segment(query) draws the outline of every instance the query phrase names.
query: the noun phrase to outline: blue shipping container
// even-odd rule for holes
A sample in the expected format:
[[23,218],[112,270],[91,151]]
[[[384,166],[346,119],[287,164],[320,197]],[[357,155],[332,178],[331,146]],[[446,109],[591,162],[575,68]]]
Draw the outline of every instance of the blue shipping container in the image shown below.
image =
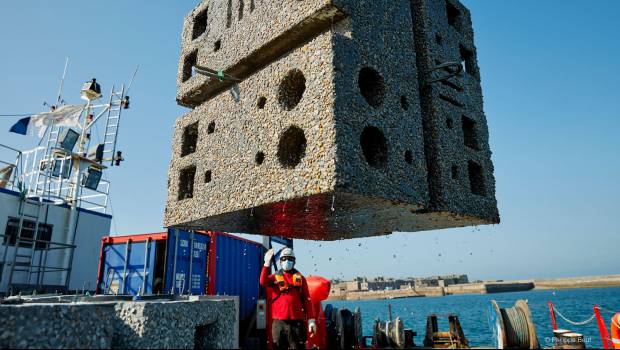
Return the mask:
[[209,235],[179,230],[169,230],[167,249],[166,270],[170,272],[166,274],[166,290],[173,294],[185,294],[202,295],[207,293],[207,247],[210,241]]
[[[159,289],[163,286],[162,281],[155,281],[155,258],[157,247],[161,247],[160,238],[150,235],[134,236],[134,239],[126,239],[104,238],[101,253],[97,292],[107,294],[129,294],[133,295],[142,294],[153,294],[154,284],[159,283]],[[114,244],[109,241],[114,239]]]
[[215,250],[216,252],[214,261],[209,257],[210,276],[213,281],[210,285],[209,294],[218,295],[239,295],[241,320],[249,319],[255,311],[260,289],[259,283],[259,279],[263,261],[263,248],[260,244],[242,239],[242,238],[221,233],[215,233],[213,237],[215,238]]
[[262,265],[263,248],[260,244],[223,233],[202,233],[171,229],[162,233],[116,237],[107,237],[103,239],[98,282],[98,293],[109,294],[125,294],[136,295],[165,294],[224,295],[239,296],[240,320],[247,320],[254,314],[259,294],[259,277]]

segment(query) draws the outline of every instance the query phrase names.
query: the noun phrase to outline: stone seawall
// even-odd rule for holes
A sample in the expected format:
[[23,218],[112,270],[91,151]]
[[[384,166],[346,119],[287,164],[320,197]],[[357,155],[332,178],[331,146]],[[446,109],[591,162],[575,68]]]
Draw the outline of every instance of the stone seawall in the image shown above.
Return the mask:
[[452,285],[445,287],[420,287],[413,289],[385,290],[381,291],[364,291],[348,292],[337,294],[332,294],[329,300],[359,300],[382,299],[391,299],[415,297],[422,297],[469,294],[483,294],[520,291],[530,290],[534,288],[534,283],[531,281],[520,281],[518,282],[504,282],[482,283],[476,283]]
[[413,297],[436,296],[472,294],[486,294],[525,291],[536,289],[540,290],[549,289],[590,288],[620,287],[620,275],[606,275],[604,276],[598,276],[567,278],[544,280],[530,280],[502,281],[462,284],[452,285],[444,287],[420,287],[413,289],[370,291],[340,292],[332,293],[329,300],[359,300],[382,299],[389,299]]
[[612,287],[616,287],[620,286],[620,275],[605,275],[603,276],[594,276],[586,277],[568,278],[541,280],[536,280],[534,281],[536,289],[556,289],[579,288],[591,288]]
[[237,348],[239,343],[238,324],[238,297],[180,297],[173,300],[125,301],[111,300],[107,301],[103,298],[80,298],[78,302],[70,301],[76,297],[58,297],[54,300],[42,299],[17,300],[18,305],[0,305],[0,348],[102,348],[107,349],[134,348]]

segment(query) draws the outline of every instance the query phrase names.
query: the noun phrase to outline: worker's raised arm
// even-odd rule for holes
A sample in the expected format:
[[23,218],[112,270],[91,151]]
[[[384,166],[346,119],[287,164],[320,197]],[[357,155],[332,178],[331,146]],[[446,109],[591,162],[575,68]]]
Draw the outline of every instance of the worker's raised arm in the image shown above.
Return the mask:
[[273,285],[275,282],[275,276],[273,275],[269,275],[269,267],[265,266],[264,265],[261,271],[261,272],[259,281],[261,286],[266,287]]
[[265,254],[264,265],[261,271],[260,277],[259,281],[261,286],[265,287],[269,286],[273,284],[275,280],[275,278],[273,275],[269,275],[269,268],[274,255],[274,253],[273,249],[269,249]]

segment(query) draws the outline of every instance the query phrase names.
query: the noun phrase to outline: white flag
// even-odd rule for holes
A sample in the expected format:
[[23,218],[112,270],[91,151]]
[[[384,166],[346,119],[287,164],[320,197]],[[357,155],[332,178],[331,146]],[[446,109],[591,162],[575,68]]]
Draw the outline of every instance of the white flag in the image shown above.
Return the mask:
[[43,137],[47,127],[52,125],[66,127],[74,127],[81,130],[81,126],[79,124],[79,119],[86,105],[64,105],[53,111],[38,114],[31,117],[28,129],[29,134],[36,129],[39,137]]

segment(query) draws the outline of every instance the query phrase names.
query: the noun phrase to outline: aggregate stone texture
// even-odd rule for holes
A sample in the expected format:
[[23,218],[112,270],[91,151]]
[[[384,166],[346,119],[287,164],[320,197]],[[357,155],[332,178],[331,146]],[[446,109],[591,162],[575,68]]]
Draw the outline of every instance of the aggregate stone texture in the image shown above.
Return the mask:
[[[427,165],[437,163],[433,156],[451,156],[434,152],[425,119],[419,82],[423,80],[418,72],[413,17],[410,0],[382,1],[285,1],[257,17],[246,17],[226,28],[226,14],[218,1],[202,2],[186,20],[182,56],[197,51],[196,62],[204,66],[211,62],[224,67],[252,66],[244,74],[240,83],[232,85],[197,75],[183,83],[183,74],[187,72],[186,58],[180,58],[179,96],[194,96],[191,104],[182,98],[179,103],[197,107],[177,120],[168,180],[168,196],[164,226],[230,231],[318,240],[334,240],[386,234],[396,231],[408,232],[491,223],[488,214],[466,203],[458,203],[454,206],[435,205],[429,191],[429,182],[437,188]],[[223,36],[248,39],[230,47],[223,53],[211,51],[212,41]],[[211,19],[203,35],[191,41],[196,21],[206,9]],[[288,36],[296,37],[285,45],[273,43]],[[291,17],[274,17],[283,7]],[[472,199],[470,195],[452,196],[455,201]],[[316,29],[325,26],[325,18],[331,19],[323,32],[316,34]],[[278,57],[268,54],[279,50],[290,50]],[[306,41],[296,46],[298,39],[305,36]],[[253,11],[260,11],[261,6],[273,6],[261,3]]]
[[0,306],[3,316],[0,320],[0,348],[193,348],[197,345],[201,348],[236,348],[238,344],[238,298],[198,298],[182,301],[115,302],[77,303],[41,304],[35,303],[8,306],[4,305]]
[[189,107],[196,107],[231,84],[202,76],[191,76],[191,63],[216,70],[222,70],[236,77],[245,78],[272,61],[288,52],[293,48],[324,31],[344,17],[344,13],[335,7],[332,0],[314,0],[310,1],[288,0],[271,1],[257,0],[211,0],[202,2],[185,19],[182,41],[182,51],[179,64],[177,101],[182,105]]
[[[491,158],[488,124],[483,109],[483,99],[470,11],[456,0],[411,0],[421,92],[421,100],[429,177],[429,187],[431,199],[431,210],[448,212],[468,216],[476,216],[488,223],[499,223],[500,219],[495,196],[494,167]],[[447,62],[460,62],[465,69],[461,75],[433,83],[426,82],[446,75],[448,71],[433,69],[438,65]]]

